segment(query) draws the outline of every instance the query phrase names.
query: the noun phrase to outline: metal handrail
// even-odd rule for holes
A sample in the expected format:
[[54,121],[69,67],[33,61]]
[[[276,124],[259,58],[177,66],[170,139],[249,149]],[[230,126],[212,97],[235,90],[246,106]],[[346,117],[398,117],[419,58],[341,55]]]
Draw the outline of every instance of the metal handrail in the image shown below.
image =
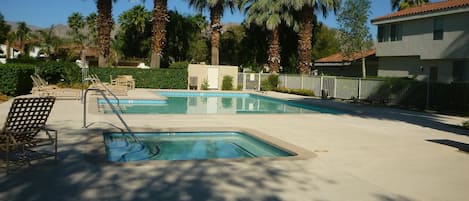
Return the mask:
[[[96,75],[90,77],[94,79],[103,86],[104,90],[96,88],[87,88],[84,93],[83,96],[84,109],[83,110],[83,128],[87,128],[86,123],[86,111],[87,95],[88,91],[96,91],[100,93],[110,107],[113,112],[119,119],[124,126],[126,128],[127,132],[133,140],[141,146],[139,151],[141,151],[145,149],[145,147],[143,143],[135,135],[122,117],[121,114],[114,106],[106,95],[105,92],[106,91],[112,95],[117,101],[120,110],[119,100],[117,96],[113,93],[103,84],[102,83]],[[157,151],[153,153],[151,157],[158,155],[160,152],[160,148],[157,144],[155,147]],[[121,156],[121,157],[124,161],[127,155],[132,153],[127,153]],[[123,133],[124,136],[126,136],[126,133]]]
[[114,114],[116,114],[116,115],[124,126],[129,134],[130,134],[133,140],[140,143],[140,141],[133,133],[130,128],[122,117],[121,115],[110,101],[103,90],[94,88],[90,88],[86,89],[84,94],[83,96],[84,100],[83,119],[83,128],[87,128],[86,123],[86,107],[87,99],[86,99],[88,91],[96,91],[100,93],[110,107]]

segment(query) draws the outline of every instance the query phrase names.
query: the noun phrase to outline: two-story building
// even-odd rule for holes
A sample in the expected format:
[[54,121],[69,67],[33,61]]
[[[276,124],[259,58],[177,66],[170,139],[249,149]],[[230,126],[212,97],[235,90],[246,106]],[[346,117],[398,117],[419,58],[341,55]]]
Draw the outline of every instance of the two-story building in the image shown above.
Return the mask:
[[383,16],[371,20],[372,24],[377,25],[378,29],[376,49],[376,55],[379,59],[378,68],[378,76],[387,77],[410,77],[422,80],[429,79],[433,81],[448,83],[462,81],[469,81],[469,0],[447,0],[414,7],[396,12]]

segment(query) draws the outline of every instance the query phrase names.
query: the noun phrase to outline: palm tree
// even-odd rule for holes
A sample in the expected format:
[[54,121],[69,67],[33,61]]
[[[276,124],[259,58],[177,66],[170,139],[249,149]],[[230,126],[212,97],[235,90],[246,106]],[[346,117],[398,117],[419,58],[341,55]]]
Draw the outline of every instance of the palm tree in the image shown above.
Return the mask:
[[69,33],[72,37],[75,43],[80,45],[81,61],[85,63],[85,51],[84,53],[85,45],[85,36],[82,32],[84,27],[85,27],[85,20],[83,16],[78,12],[73,12],[68,18],[67,23],[68,25],[71,29]]
[[161,59],[163,50],[166,40],[166,25],[169,20],[169,16],[167,10],[167,0],[154,0],[153,14],[152,23],[152,49],[151,54],[150,67],[155,68],[160,68]]
[[97,14],[93,12],[94,13],[90,13],[85,19],[85,24],[91,39],[89,42],[94,46],[96,46],[99,42],[98,33],[97,18]]
[[111,37],[111,33],[113,24],[112,13],[112,3],[117,0],[95,0],[97,5],[97,10],[98,14],[97,18],[98,32],[99,43],[98,64],[99,67],[109,66],[110,47]]
[[429,0],[391,0],[392,9],[393,11],[397,10],[401,10],[409,8],[415,6],[422,5],[429,2]]
[[41,51],[45,53],[50,56],[51,55],[56,52],[56,47],[58,46],[60,39],[60,38],[54,35],[54,30],[55,26],[51,24],[50,28],[42,30],[39,30],[37,31],[38,35],[38,40],[39,44],[37,44],[41,47]]
[[341,0],[297,0],[295,1],[287,1],[294,10],[298,12],[300,24],[300,30],[298,34],[299,38],[298,45],[298,58],[300,74],[310,74],[310,68],[312,64],[311,52],[312,48],[313,24],[314,16],[316,12],[321,11],[325,18],[330,10],[336,11],[340,5]]
[[225,7],[229,7],[233,11],[235,4],[234,0],[187,0],[191,6],[195,8],[201,12],[205,9],[208,9],[210,12],[210,17],[211,39],[211,65],[219,65],[219,47],[220,35],[222,27],[221,22],[221,18],[223,15]]
[[[284,22],[288,25],[291,26],[293,22],[293,18],[290,14],[285,6],[284,2],[281,0],[244,0],[243,4],[247,2],[253,2],[246,9],[247,16],[246,20],[247,24],[254,23],[260,26],[264,26],[268,30],[269,34],[268,43],[268,60],[267,62],[271,73],[275,74],[279,72],[280,66],[280,52],[279,31],[279,27],[282,22]],[[244,7],[244,4],[239,6]]]
[[16,40],[16,33],[12,31],[8,32],[8,33],[6,37],[7,47],[6,46],[7,51],[6,55],[7,59],[10,59],[11,57],[11,49],[10,51],[11,46]]
[[11,26],[6,23],[4,19],[4,17],[0,12],[0,44],[3,44],[7,39],[7,35],[10,31],[11,30]]
[[18,22],[17,25],[16,37],[19,41],[21,50],[24,52],[22,53],[26,53],[25,46],[26,40],[28,40],[29,35],[31,31],[31,29],[27,26],[25,22]]

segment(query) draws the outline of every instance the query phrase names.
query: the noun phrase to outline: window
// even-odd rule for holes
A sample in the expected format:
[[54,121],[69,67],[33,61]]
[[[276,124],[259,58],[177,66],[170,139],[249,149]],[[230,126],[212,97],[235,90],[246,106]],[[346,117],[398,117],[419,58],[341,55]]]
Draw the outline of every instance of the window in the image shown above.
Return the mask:
[[378,37],[378,42],[383,42],[384,40],[384,25],[379,25],[378,28],[378,35],[377,33]]
[[442,19],[434,19],[433,24],[433,40],[443,40],[444,30],[444,24]]
[[390,33],[391,37],[391,41],[401,41],[402,39],[402,25],[400,24],[392,24],[391,27]]
[[378,28],[378,42],[397,41],[401,41],[402,39],[402,25],[400,24],[393,24],[391,25],[379,25]]
[[383,42],[385,42],[389,41],[389,34],[390,36],[389,31],[389,26],[387,25],[385,25],[383,31]]

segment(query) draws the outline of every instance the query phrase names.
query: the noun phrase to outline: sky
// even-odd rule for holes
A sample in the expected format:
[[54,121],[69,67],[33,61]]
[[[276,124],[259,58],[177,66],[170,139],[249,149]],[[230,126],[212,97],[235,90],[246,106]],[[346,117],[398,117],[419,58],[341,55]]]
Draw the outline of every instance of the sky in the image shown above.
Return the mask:
[[[44,28],[50,27],[51,25],[66,24],[68,15],[69,17],[72,12],[79,12],[86,16],[93,12],[96,12],[95,0],[0,0],[0,13],[2,13],[6,21],[12,21],[16,22],[23,21],[30,25],[34,25]],[[118,0],[113,6],[113,15],[115,20],[122,12],[129,9],[138,4],[144,4],[148,10],[152,10],[153,2],[152,0]],[[371,19],[387,14],[391,12],[391,5],[390,0],[371,0],[372,3],[370,20]],[[177,11],[182,14],[194,14],[198,12],[194,9],[189,7],[185,0],[168,0],[168,9]],[[232,14],[228,9],[222,19],[222,23],[234,22],[239,23],[243,21],[244,17],[241,13],[236,11]],[[336,16],[332,13],[324,19],[321,14],[318,19],[330,27],[337,28]],[[376,26],[369,24],[370,30],[374,37],[376,34]],[[207,17],[208,13],[204,13]]]

